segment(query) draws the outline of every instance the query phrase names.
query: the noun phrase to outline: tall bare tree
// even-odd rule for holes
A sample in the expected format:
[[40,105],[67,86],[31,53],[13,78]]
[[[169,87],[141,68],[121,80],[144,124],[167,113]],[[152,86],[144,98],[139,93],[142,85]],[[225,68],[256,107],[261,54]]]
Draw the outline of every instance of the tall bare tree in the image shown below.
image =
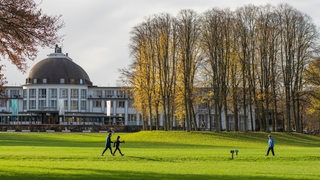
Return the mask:
[[159,86],[159,95],[161,102],[162,109],[161,113],[163,114],[164,125],[164,129],[168,130],[172,128],[172,120],[174,112],[173,109],[174,104],[172,100],[174,99],[175,92],[176,70],[176,65],[177,61],[176,56],[176,34],[174,31],[174,19],[168,14],[162,14],[154,18],[154,22],[155,26],[154,28],[155,32],[155,47],[156,51],[155,52],[156,56],[155,56],[157,68],[158,77],[157,81]]
[[215,129],[219,132],[222,128],[222,107],[223,109],[226,129],[229,130],[227,99],[229,89],[228,86],[229,86],[228,82],[229,78],[228,73],[229,64],[232,52],[233,36],[233,17],[232,13],[227,10],[213,9],[212,10],[205,12],[202,19],[202,35],[201,44],[202,50],[209,66],[211,68],[209,72],[212,72],[211,79],[211,86],[213,89],[214,112],[215,114]]
[[152,129],[153,123],[152,119],[154,113],[153,107],[153,103],[157,98],[154,94],[154,88],[155,84],[154,77],[154,63],[153,59],[154,55],[152,27],[150,19],[143,23],[133,28],[135,29],[131,32],[132,34],[130,47],[131,49],[131,53],[134,58],[134,61],[132,65],[132,72],[126,75],[134,74],[129,78],[132,78],[131,83],[133,94],[134,100],[134,104],[137,109],[143,116],[143,125],[144,129]]
[[189,131],[192,129],[197,129],[197,125],[195,117],[193,99],[194,83],[194,79],[199,60],[201,60],[199,48],[200,30],[201,30],[199,18],[195,12],[191,10],[183,10],[178,14],[176,24],[177,22],[177,32],[178,46],[177,48],[179,61],[181,62],[182,81],[185,112],[185,117],[186,121],[187,131]]
[[281,32],[280,30],[281,38],[281,52],[280,56],[281,62],[285,96],[286,98],[285,102],[286,106],[286,115],[287,131],[291,131],[293,126],[298,132],[302,132],[300,116],[301,102],[301,92],[303,89],[302,79],[303,79],[302,73],[307,65],[307,60],[311,58],[312,50],[312,46],[314,42],[316,36],[316,30],[309,17],[305,15],[288,5],[284,4],[279,6],[278,11],[281,27]]

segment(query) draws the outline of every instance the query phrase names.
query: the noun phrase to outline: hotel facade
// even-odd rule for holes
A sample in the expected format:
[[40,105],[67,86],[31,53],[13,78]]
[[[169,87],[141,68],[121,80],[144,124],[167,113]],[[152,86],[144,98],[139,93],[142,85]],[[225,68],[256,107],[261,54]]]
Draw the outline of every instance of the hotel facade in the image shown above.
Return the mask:
[[[23,86],[6,86],[0,97],[0,122],[1,130],[12,129],[18,129],[18,128],[35,130],[33,126],[38,127],[39,131],[50,128],[56,130],[67,129],[74,129],[77,131],[92,129],[97,130],[106,130],[112,127],[130,127],[136,130],[142,129],[142,118],[132,105],[133,101],[127,88],[123,87],[98,87],[93,84],[85,70],[74,62],[68,55],[63,53],[60,47],[56,46],[54,53],[49,54],[47,58],[39,62],[32,67]],[[210,124],[208,111],[201,105],[197,105],[196,111],[196,119],[199,127],[204,130],[208,130]],[[251,122],[254,122],[253,126],[255,127],[255,120],[251,121],[249,116],[246,118],[240,117],[239,125],[240,129],[244,129],[244,123],[249,130],[251,126]],[[228,114],[230,128],[234,127],[233,116]],[[222,119],[222,128],[226,128],[225,119]],[[177,122],[173,122],[176,127],[183,126]],[[162,120],[160,114],[160,125],[162,125]],[[247,123],[242,122],[247,119]],[[45,125],[47,126],[39,128],[39,127]]]

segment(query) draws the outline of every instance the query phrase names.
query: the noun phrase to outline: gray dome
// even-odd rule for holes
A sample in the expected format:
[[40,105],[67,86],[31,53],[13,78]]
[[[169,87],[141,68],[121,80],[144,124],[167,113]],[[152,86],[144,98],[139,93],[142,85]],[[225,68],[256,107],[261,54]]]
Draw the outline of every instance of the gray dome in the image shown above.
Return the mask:
[[73,62],[71,58],[61,52],[61,49],[56,46],[55,53],[50,54],[47,58],[39,62],[32,67],[26,80],[26,84],[80,84],[84,85],[93,86],[87,73],[80,66]]

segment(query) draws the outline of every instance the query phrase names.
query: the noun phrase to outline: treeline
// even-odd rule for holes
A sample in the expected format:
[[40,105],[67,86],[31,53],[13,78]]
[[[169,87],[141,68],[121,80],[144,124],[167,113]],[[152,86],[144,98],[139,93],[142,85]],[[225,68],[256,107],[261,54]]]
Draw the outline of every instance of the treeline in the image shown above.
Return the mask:
[[[203,13],[199,14],[192,10],[181,10],[176,17],[169,14],[158,14],[151,17],[134,27],[131,33],[130,47],[133,61],[129,68],[120,70],[132,89],[134,105],[142,115],[145,129],[154,127],[158,130],[160,114],[164,120],[163,126],[166,131],[172,129],[173,119],[177,119],[184,124],[187,131],[198,130],[195,115],[197,104],[205,104],[210,114],[214,114],[213,119],[210,115],[210,130],[220,131],[222,127],[222,116],[226,121],[226,131],[230,130],[227,116],[229,111],[233,114],[235,125],[234,130],[239,131],[238,123],[240,115],[246,119],[243,121],[257,119],[257,129],[263,131],[284,129],[288,131],[295,130],[301,132],[303,128],[304,105],[306,102],[304,98],[304,71],[315,52],[313,48],[317,45],[318,35],[315,26],[312,22],[310,17],[286,4],[281,4],[275,7],[270,5],[262,6],[249,5],[234,10],[214,8]],[[257,130],[252,126],[248,130]]]

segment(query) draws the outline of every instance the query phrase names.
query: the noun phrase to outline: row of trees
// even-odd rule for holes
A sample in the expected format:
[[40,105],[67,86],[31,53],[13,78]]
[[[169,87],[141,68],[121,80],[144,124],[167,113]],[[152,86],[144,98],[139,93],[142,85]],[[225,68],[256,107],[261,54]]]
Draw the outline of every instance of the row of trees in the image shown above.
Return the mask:
[[[302,131],[305,99],[304,82],[304,71],[313,55],[318,36],[315,25],[311,22],[311,18],[286,4],[282,4],[276,7],[269,5],[259,7],[252,5],[241,7],[234,11],[226,9],[211,9],[199,15],[194,10],[182,10],[175,18],[169,14],[154,15],[133,28],[130,45],[133,62],[128,69],[122,69],[122,73],[133,91],[134,105],[143,116],[146,128],[147,122],[151,122],[150,127],[159,128],[159,114],[163,114],[164,122],[164,129],[168,130],[172,129],[173,119],[178,119],[186,125],[186,130],[190,131],[198,129],[195,119],[195,104],[207,104],[209,114],[214,114],[214,118],[210,117],[210,129],[220,131],[222,127],[222,116],[226,121],[226,131],[230,130],[227,114],[233,112],[235,124],[234,128],[237,132],[240,114],[244,117],[244,126],[247,127],[247,118],[251,120],[257,119],[257,128],[262,131],[268,131],[271,127],[274,132],[285,127],[287,131],[295,130]],[[251,128],[246,130],[255,130],[251,121]]]

